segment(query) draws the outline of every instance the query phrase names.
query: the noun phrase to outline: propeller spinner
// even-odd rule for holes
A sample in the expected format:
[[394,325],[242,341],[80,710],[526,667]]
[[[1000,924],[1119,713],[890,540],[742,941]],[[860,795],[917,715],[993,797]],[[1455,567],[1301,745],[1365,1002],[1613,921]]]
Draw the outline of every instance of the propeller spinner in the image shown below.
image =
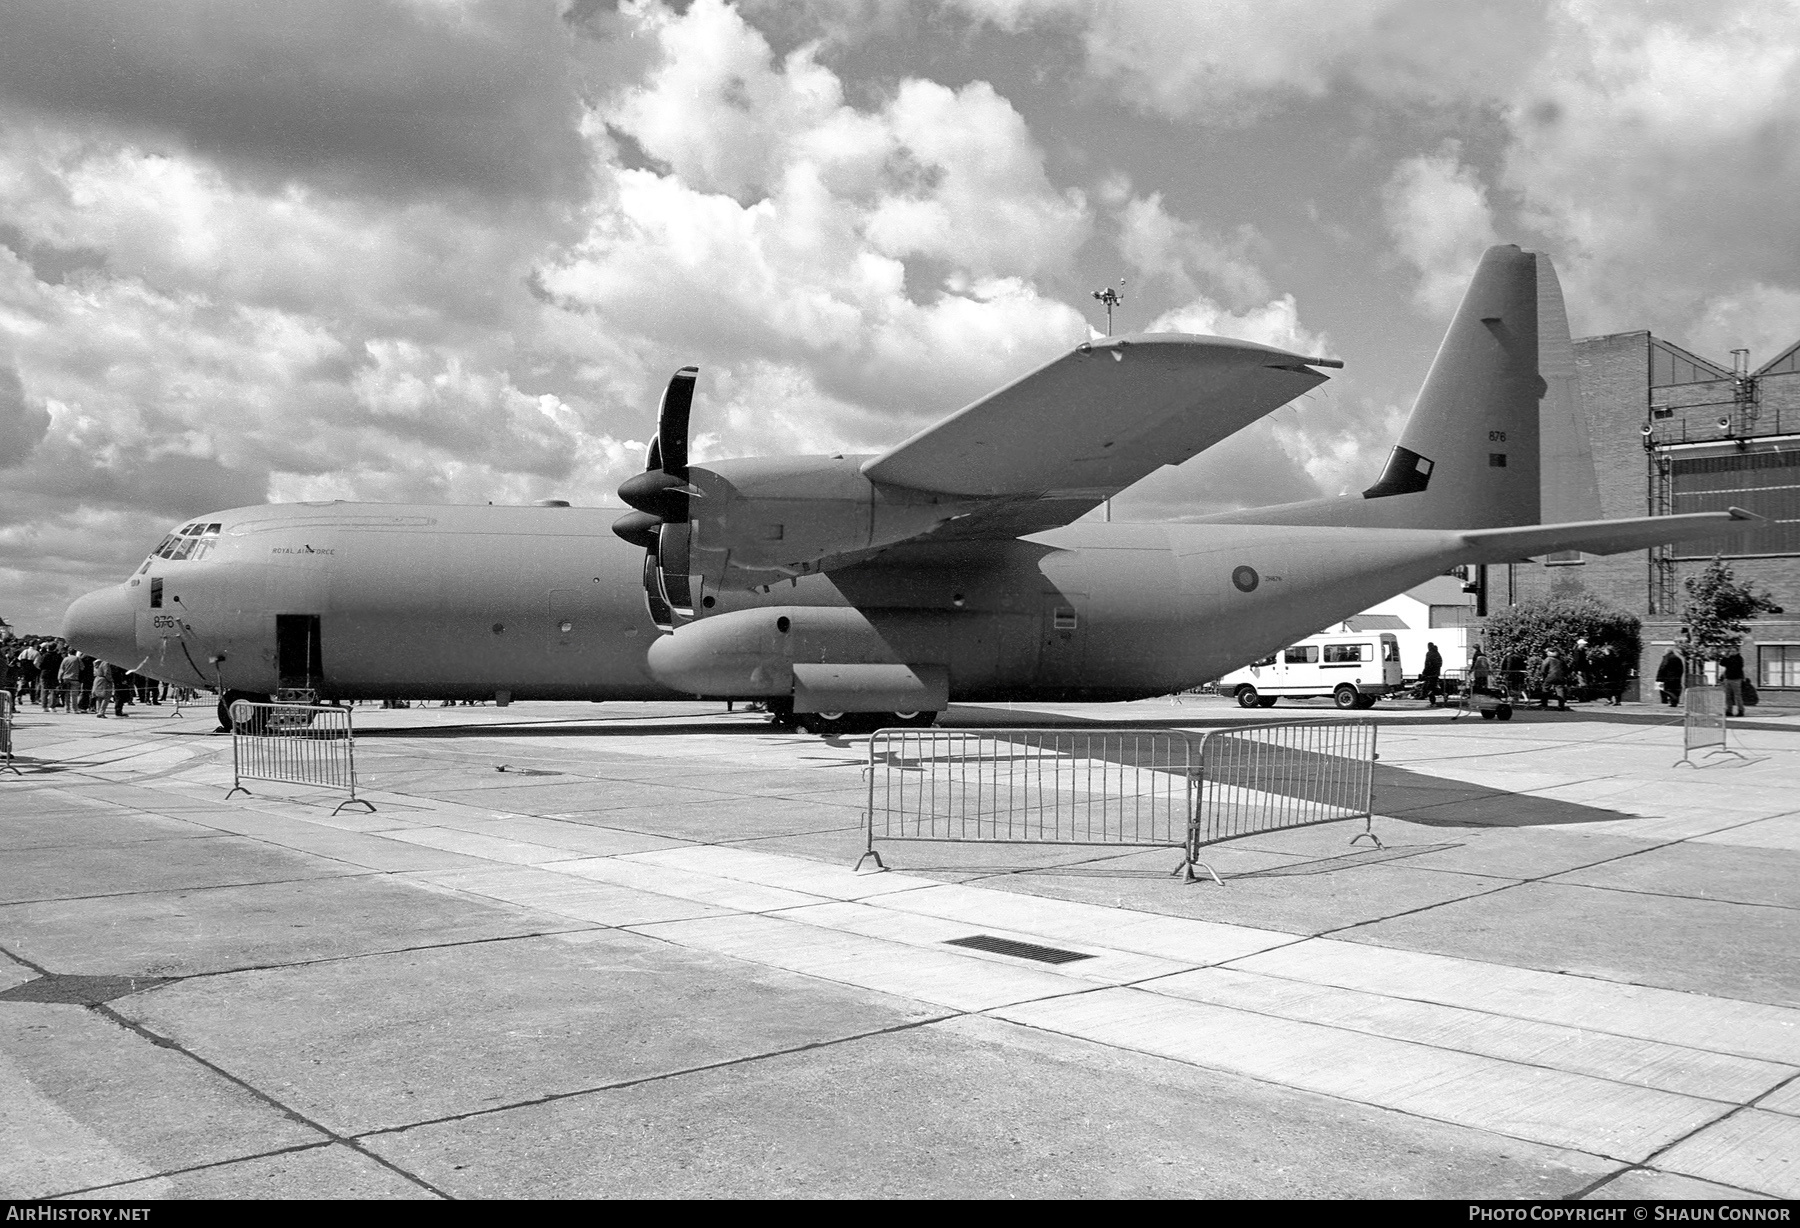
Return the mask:
[[698,494],[688,482],[688,429],[698,368],[682,367],[669,382],[659,406],[657,433],[648,450],[646,470],[622,483],[617,493],[634,511],[614,522],[613,531],[625,541],[646,548],[644,583],[652,620],[665,629],[673,626],[675,614],[690,618],[693,612],[689,566],[690,500]]

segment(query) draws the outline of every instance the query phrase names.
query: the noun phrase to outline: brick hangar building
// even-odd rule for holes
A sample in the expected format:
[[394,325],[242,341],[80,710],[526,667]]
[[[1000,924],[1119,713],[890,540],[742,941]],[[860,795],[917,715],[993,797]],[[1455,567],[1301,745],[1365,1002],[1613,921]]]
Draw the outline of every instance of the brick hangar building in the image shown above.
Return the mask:
[[1739,505],[1767,519],[1749,528],[1671,547],[1604,558],[1571,554],[1488,570],[1489,603],[1506,604],[1550,594],[1590,593],[1639,616],[1644,622],[1644,655],[1639,668],[1641,698],[1651,698],[1655,665],[1679,633],[1684,578],[1698,573],[1715,554],[1723,555],[1738,579],[1768,590],[1785,612],[1752,621],[1742,654],[1767,702],[1800,706],[1800,341],[1752,372],[1745,351],[1735,351],[1732,369],[1719,365],[1644,331],[1578,339],[1573,345],[1581,404],[1596,473],[1602,515],[1607,518],[1713,511]]

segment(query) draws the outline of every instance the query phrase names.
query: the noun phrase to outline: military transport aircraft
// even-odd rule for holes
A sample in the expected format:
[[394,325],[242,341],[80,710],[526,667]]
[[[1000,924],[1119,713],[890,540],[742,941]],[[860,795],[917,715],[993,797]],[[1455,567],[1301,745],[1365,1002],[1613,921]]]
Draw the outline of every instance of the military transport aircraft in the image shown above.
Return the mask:
[[1507,562],[1567,549],[1606,554],[1713,533],[1744,511],[1540,525],[1541,293],[1568,344],[1553,273],[1536,254],[1505,245],[1486,252],[1379,480],[1360,495],[1240,512],[1193,523],[1105,523],[1078,518],[1162,465],[1179,464],[1322,382],[1334,363],[1248,342],[1170,333],[1092,340],[878,455],[769,457],[689,464],[688,420],[698,372],[684,367],[665,391],[646,469],[618,492],[633,511],[573,508],[315,503],[245,507],[202,516],[170,533],[133,577],[72,604],[63,633],[76,648],[173,683],[216,690],[221,704],[297,688],[329,701],[381,697],[598,700],[701,697],[761,700],[778,721],[821,731],[933,719],[951,701],[1124,699],[1165,694],[1202,683],[1460,563]]

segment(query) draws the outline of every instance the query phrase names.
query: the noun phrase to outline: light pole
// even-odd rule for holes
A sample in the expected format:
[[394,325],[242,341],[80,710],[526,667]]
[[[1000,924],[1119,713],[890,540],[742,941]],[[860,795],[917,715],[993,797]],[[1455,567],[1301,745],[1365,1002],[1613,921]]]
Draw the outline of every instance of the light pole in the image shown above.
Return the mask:
[[[1117,291],[1111,287],[1094,291],[1092,296],[1106,307],[1107,319],[1106,335],[1110,338],[1113,331],[1113,313],[1115,308],[1123,304],[1125,300],[1122,292],[1127,282],[1121,277]],[[1104,502],[1104,517],[1106,522],[1111,523],[1111,500],[1109,496]]]
[[1125,300],[1122,292],[1126,283],[1125,279],[1121,278],[1118,290],[1109,287],[1093,292],[1093,298],[1104,304],[1107,314],[1107,323],[1106,336],[1111,337],[1113,329],[1113,314],[1115,307],[1123,304]]

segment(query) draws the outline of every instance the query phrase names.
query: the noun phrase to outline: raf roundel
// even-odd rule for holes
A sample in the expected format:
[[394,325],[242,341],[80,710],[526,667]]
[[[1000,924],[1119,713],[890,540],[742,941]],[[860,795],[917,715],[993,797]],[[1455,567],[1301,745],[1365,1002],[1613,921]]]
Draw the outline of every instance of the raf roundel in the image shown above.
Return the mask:
[[1232,582],[1237,589],[1245,593],[1253,592],[1259,586],[1260,578],[1255,569],[1245,564],[1234,569],[1232,573]]

